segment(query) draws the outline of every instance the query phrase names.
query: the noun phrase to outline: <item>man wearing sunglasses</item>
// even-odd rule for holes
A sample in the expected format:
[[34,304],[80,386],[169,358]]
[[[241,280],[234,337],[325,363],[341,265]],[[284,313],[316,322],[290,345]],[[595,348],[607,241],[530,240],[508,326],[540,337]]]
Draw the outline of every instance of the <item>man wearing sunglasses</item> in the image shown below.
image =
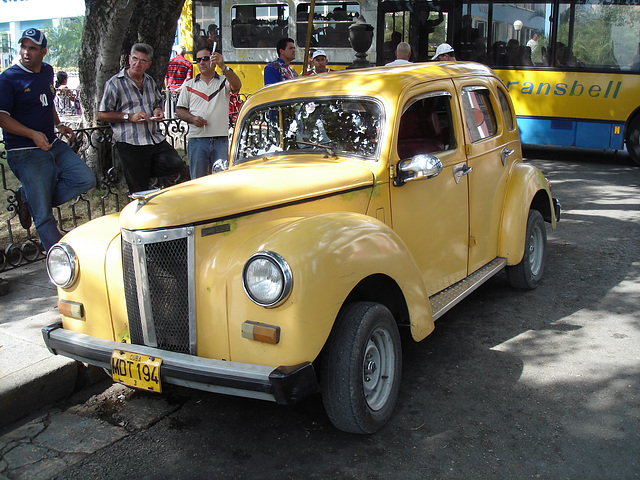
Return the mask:
[[[196,63],[200,72],[195,78],[185,81],[176,106],[176,115],[189,124],[188,143],[187,147],[191,180],[227,168],[228,162],[229,108],[230,93],[238,93],[242,84],[238,76],[226,65],[220,53],[212,52],[211,47],[207,46],[199,49],[196,54]],[[216,66],[221,70],[222,76],[217,73]]]
[[150,178],[177,174],[182,170],[183,162],[176,150],[168,143],[158,127],[158,123],[164,119],[163,105],[164,99],[152,77],[144,72],[152,65],[153,49],[149,44],[135,43],[129,56],[129,67],[123,69],[106,82],[103,96],[99,108],[99,120],[111,123],[116,149],[119,155],[123,171],[130,193],[148,190]]

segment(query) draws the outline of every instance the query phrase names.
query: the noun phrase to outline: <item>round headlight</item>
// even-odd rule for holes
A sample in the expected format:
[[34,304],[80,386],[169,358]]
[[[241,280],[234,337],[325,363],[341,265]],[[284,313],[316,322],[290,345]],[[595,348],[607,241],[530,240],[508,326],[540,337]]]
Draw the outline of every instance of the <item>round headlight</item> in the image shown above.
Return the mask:
[[266,251],[257,253],[250,257],[245,266],[243,272],[243,284],[245,291],[252,301],[261,306],[268,307],[276,306],[284,301],[290,293],[292,285],[292,276],[290,268],[284,259],[279,255],[273,252]]
[[47,255],[47,270],[50,280],[57,286],[63,288],[70,286],[75,281],[77,274],[78,261],[74,250],[68,245],[64,243],[57,243],[49,251]]

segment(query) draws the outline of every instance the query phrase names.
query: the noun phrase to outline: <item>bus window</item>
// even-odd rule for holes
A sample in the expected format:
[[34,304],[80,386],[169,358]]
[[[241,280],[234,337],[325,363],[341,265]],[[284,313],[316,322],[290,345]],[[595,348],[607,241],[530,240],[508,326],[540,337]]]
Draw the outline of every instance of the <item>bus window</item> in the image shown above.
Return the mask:
[[279,39],[289,36],[288,27],[289,7],[285,5],[276,5],[262,4],[260,5],[247,5],[233,6],[231,10],[231,31],[232,43],[235,48],[268,48],[273,49]]
[[555,46],[554,65],[561,67],[607,70],[605,69],[631,69],[638,52],[638,45],[640,33],[640,5],[623,5],[612,2],[601,4],[596,2],[588,4],[578,4],[560,3],[559,10],[558,41]]
[[483,87],[464,87],[462,91],[462,97],[466,122],[472,143],[492,136],[497,133],[495,113],[491,104],[489,90]]
[[[313,24],[310,43],[311,47],[346,47],[350,48],[349,35],[349,26],[356,21],[360,13],[360,7],[358,2],[316,2],[314,7]],[[300,3],[297,7],[296,15],[297,43],[300,46],[306,46],[308,19],[310,3]]]
[[220,19],[220,1],[196,0],[193,4],[193,16],[194,20],[193,27],[193,53],[195,54],[200,47],[216,44],[215,48],[217,52],[221,52],[221,45],[219,33]]

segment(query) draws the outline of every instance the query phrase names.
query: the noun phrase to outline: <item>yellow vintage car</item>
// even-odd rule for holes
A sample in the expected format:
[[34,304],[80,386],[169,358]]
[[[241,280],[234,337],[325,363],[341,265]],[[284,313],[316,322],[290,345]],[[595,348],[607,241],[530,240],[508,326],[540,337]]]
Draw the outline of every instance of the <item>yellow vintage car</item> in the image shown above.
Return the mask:
[[318,391],[334,426],[347,432],[372,433],[384,426],[392,414],[400,386],[402,353],[399,329],[408,329],[416,342],[433,332],[435,321],[503,267],[514,288],[535,289],[542,279],[547,249],[546,223],[555,228],[560,209],[542,172],[523,161],[514,111],[507,90],[491,70],[477,63],[416,64],[346,71],[308,77],[263,88],[250,97],[240,113],[231,144],[228,170],[166,189],[138,194],[120,214],[103,217],[70,232],[48,253],[48,272],[58,289],[61,322],[42,331],[50,351],[105,368],[116,381],[159,393],[165,383],[290,404]]

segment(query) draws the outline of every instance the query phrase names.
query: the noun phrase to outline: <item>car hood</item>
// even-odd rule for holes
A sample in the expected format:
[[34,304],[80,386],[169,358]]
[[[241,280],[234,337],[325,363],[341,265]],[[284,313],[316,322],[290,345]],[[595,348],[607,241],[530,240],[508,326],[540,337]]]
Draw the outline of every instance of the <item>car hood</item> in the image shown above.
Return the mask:
[[305,156],[305,163],[300,163],[299,157],[289,156],[267,161],[260,164],[253,163],[232,168],[226,171],[210,175],[165,189],[150,193],[141,200],[135,200],[125,207],[120,216],[120,227],[129,230],[154,229],[217,220],[277,206],[374,185],[374,174],[364,161],[362,165],[328,160],[311,161]]

